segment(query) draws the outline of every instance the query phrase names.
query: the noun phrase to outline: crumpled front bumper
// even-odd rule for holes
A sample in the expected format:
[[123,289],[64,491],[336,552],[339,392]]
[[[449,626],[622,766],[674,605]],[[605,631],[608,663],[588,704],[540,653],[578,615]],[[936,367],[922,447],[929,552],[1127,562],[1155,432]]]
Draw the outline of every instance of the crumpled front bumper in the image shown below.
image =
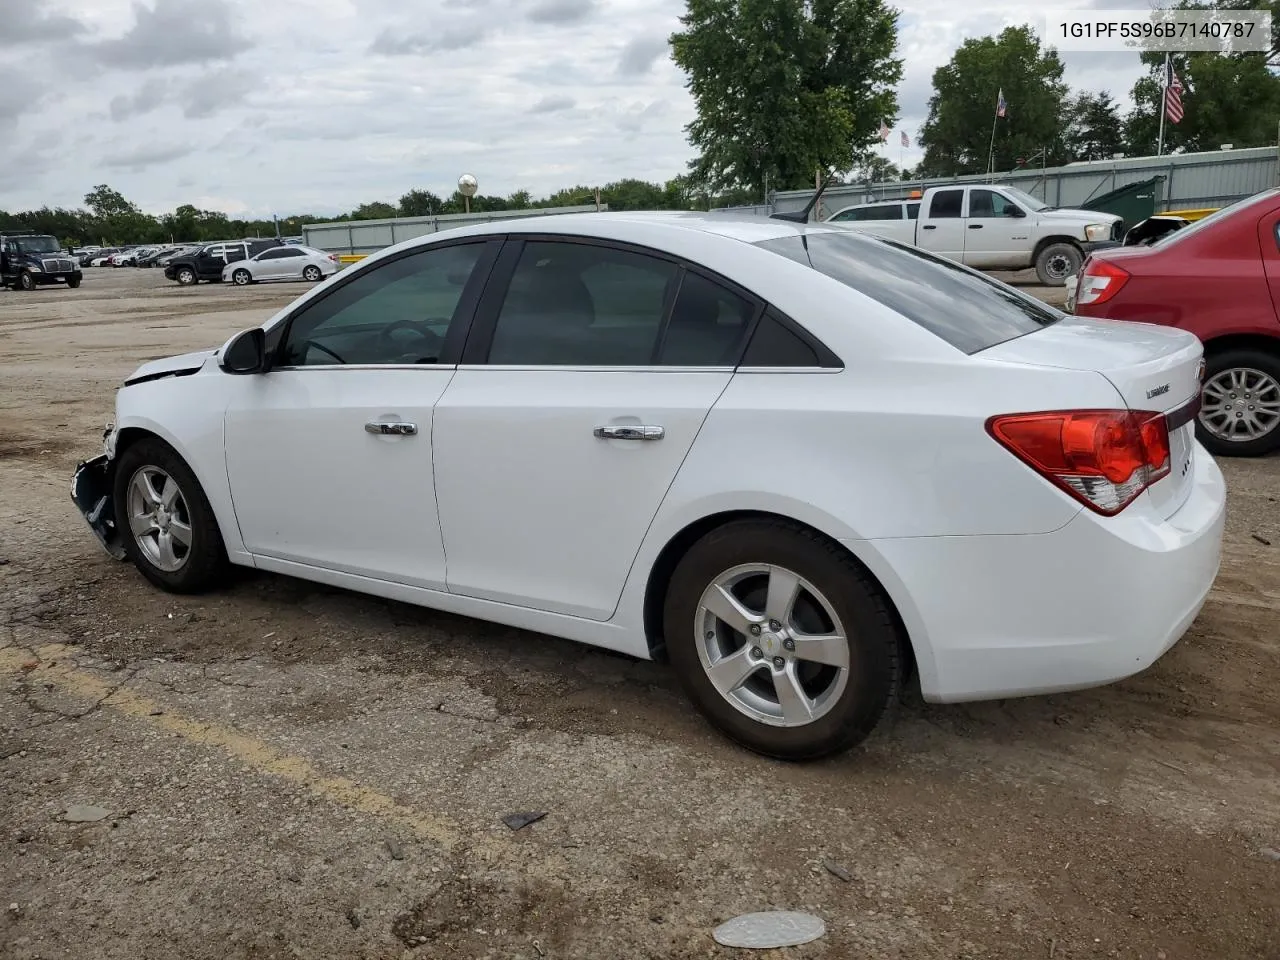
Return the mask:
[[119,560],[124,560],[126,555],[117,525],[112,502],[112,493],[114,466],[110,458],[105,454],[80,463],[73,477],[71,494],[73,500],[85,518],[87,523],[109,554]]

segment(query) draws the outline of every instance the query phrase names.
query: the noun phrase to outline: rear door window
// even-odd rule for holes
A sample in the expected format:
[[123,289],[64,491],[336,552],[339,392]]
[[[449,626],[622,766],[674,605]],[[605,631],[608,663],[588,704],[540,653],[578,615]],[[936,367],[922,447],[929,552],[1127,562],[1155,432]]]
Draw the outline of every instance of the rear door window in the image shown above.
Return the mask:
[[969,355],[1049,326],[1062,318],[1062,314],[1018,291],[949,260],[894,241],[866,237],[851,231],[818,231],[757,243],[763,248],[805,264],[888,307]]

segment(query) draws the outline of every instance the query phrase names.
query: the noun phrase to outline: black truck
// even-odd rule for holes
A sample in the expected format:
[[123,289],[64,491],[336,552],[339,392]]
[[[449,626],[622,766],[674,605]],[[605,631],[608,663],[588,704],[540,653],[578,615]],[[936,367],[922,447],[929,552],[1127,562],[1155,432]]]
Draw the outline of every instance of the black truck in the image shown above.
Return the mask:
[[0,288],[11,287],[16,290],[31,291],[38,286],[64,282],[73,289],[80,286],[83,275],[79,262],[63,249],[58,240],[52,236],[10,232],[0,232]]

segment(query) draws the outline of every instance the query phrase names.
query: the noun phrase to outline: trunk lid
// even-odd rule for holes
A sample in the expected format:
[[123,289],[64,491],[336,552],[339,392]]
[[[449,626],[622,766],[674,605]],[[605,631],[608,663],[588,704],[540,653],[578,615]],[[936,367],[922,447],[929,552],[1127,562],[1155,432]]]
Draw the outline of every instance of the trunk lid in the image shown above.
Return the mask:
[[1057,368],[1096,371],[1116,388],[1128,409],[1166,414],[1170,429],[1170,473],[1148,489],[1147,494],[1161,515],[1168,518],[1182,506],[1192,487],[1191,456],[1194,442],[1195,408],[1201,389],[1203,346],[1198,338],[1184,331],[1146,324],[1067,317],[1058,323],[976,354],[984,359]]

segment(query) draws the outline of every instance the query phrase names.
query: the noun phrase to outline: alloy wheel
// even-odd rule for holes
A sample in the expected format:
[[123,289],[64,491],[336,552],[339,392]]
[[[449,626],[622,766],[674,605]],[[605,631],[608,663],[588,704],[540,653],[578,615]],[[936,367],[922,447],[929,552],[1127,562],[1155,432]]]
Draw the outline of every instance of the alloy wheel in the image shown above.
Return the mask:
[[813,584],[783,566],[747,563],[721,573],[703,593],[696,610],[697,649],[703,667],[713,686],[732,706],[755,721],[777,727],[798,727],[817,721],[834,707],[845,689],[851,671],[848,637],[832,605]]
[[178,484],[169,473],[156,466],[143,466],[135,472],[128,489],[128,517],[130,529],[137,545],[151,564],[169,574],[180,570],[189,558],[193,539],[190,514],[186,500]]
[[1265,436],[1280,426],[1280,382],[1264,371],[1247,367],[1233,367],[1221,371],[1206,381],[1203,388],[1200,420],[1205,429],[1215,436],[1230,442],[1249,442]]

